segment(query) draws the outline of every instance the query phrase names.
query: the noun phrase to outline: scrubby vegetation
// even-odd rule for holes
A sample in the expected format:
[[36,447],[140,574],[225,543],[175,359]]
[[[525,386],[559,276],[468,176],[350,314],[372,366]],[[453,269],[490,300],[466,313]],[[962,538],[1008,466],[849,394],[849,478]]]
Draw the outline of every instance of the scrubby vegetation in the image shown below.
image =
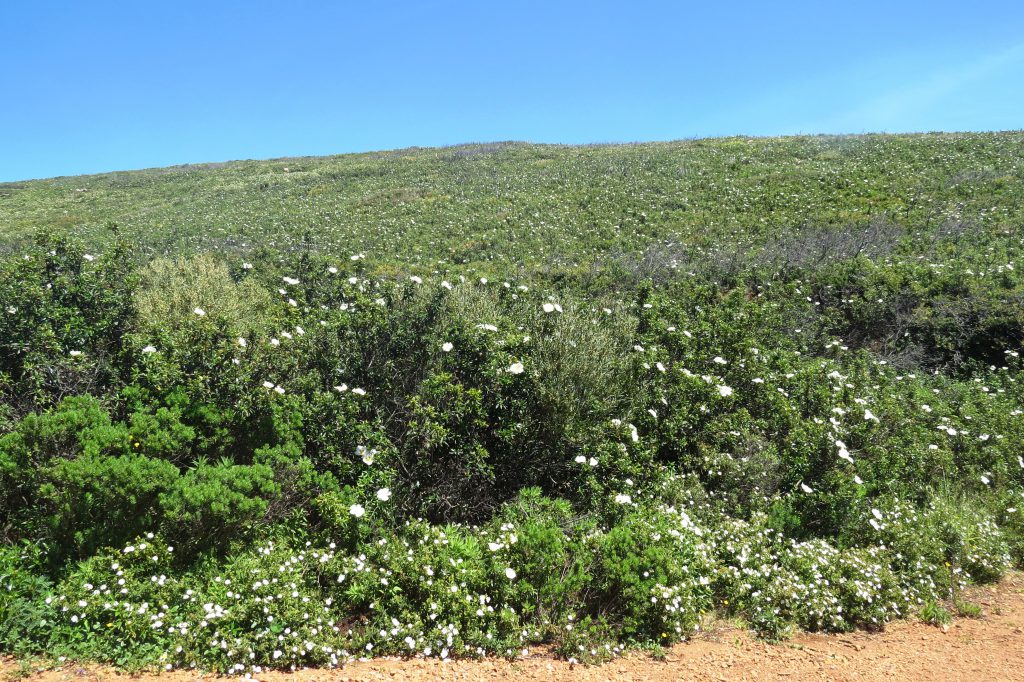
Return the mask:
[[587,148],[504,145],[186,168],[34,182],[2,188],[0,207],[0,651],[110,661],[125,667],[190,667],[234,673],[344,662],[363,655],[514,656],[544,642],[574,660],[602,660],[630,646],[659,646],[687,638],[711,612],[735,617],[770,639],[801,629],[842,631],[911,616],[938,623],[970,608],[959,591],[1024,563],[1024,285],[1019,258],[1024,248],[1024,134],[999,134],[713,141]]

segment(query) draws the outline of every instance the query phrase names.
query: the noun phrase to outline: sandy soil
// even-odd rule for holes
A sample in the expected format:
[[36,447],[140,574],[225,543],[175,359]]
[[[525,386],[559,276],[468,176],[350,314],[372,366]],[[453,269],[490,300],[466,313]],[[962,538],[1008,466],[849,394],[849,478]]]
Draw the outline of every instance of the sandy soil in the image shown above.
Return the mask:
[[[258,677],[268,682],[338,682],[354,680],[554,680],[592,681],[603,680],[912,680],[958,680],[986,682],[1001,680],[1024,680],[1024,574],[1015,573],[995,587],[975,588],[969,598],[984,609],[980,619],[958,619],[945,629],[907,621],[890,625],[884,632],[837,635],[802,634],[786,643],[771,645],[756,640],[747,633],[724,625],[667,651],[664,661],[636,654],[597,667],[571,665],[541,652],[515,662],[500,660],[441,662],[433,660],[382,659],[355,663],[338,670],[304,670],[294,673],[268,673]],[[57,668],[33,671],[26,679],[35,682],[118,679],[122,682],[184,682],[215,677],[183,672],[129,677],[100,667],[67,665]],[[20,666],[12,660],[0,660],[0,671],[8,680],[21,676]]]

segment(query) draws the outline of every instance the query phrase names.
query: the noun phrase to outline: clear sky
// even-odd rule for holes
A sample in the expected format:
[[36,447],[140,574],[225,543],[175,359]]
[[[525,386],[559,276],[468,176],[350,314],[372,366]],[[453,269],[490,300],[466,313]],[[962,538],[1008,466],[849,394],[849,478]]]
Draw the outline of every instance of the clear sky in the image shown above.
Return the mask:
[[0,9],[0,181],[234,159],[305,155],[501,140],[571,143],[658,140],[741,134],[850,133],[877,131],[1024,129],[1024,0],[689,2],[602,1],[547,2],[380,2],[163,0],[0,1]]

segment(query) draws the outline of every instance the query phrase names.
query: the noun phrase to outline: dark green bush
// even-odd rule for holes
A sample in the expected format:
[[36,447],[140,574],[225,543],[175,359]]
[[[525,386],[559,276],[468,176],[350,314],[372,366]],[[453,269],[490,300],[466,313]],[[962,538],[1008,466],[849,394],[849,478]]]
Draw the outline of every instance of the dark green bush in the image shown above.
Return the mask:
[[178,485],[178,469],[168,462],[139,455],[108,456],[84,454],[74,459],[58,459],[41,470],[38,493],[39,515],[42,535],[49,541],[53,558],[82,558],[92,555],[100,548],[121,545],[148,529],[155,527],[161,518],[160,497]]
[[274,482],[272,469],[264,464],[240,465],[224,462],[212,464],[201,461],[175,481],[159,498],[166,535],[176,542],[182,553],[201,552],[213,549],[226,553],[232,541],[240,541],[251,533],[266,515],[270,504],[280,493],[280,486]]

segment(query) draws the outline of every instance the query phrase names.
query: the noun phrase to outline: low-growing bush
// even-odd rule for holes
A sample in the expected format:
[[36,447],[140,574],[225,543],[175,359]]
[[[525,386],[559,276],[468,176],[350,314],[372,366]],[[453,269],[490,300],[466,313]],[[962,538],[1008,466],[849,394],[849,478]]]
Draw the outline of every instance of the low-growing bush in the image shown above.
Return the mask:
[[85,558],[103,547],[120,545],[147,529],[156,527],[162,516],[161,497],[177,485],[179,477],[177,469],[168,462],[139,455],[125,455],[114,457],[83,455],[74,459],[58,459],[41,472],[38,493],[42,531],[51,548],[51,556],[61,558]]
[[225,553],[232,541],[244,539],[266,515],[271,500],[280,493],[280,488],[274,480],[271,468],[262,464],[238,465],[227,462],[212,464],[200,460],[194,467],[178,478],[159,497],[164,526],[168,536],[177,542],[182,551],[201,552],[212,548]]

